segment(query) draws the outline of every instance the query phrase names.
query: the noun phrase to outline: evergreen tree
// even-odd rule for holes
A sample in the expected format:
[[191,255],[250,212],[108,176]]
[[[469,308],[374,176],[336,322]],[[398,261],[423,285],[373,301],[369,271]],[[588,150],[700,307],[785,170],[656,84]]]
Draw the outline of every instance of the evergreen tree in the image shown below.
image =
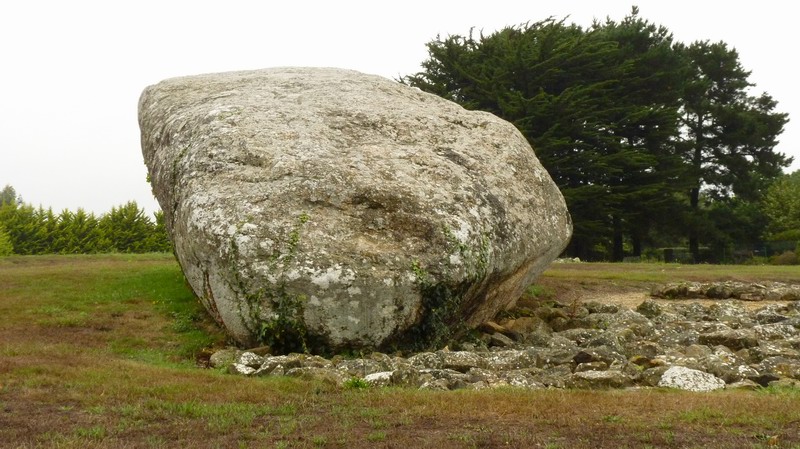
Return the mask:
[[80,207],[72,216],[70,231],[72,233],[75,244],[75,252],[84,253],[98,253],[103,246],[99,243],[101,237],[99,230],[99,221],[93,213],[88,213]]
[[14,188],[10,185],[6,185],[0,192],[0,206],[13,203],[18,204],[22,203],[21,197],[17,194]]
[[601,39],[615,42],[617,51],[608,63],[615,68],[612,74],[615,89],[607,99],[612,103],[606,114],[609,132],[613,135],[616,172],[606,180],[616,202],[611,209],[611,223],[613,235],[611,258],[616,261],[623,259],[623,232],[629,234],[632,245],[632,255],[641,256],[643,243],[653,223],[663,218],[666,212],[676,208],[674,192],[679,191],[682,167],[675,149],[675,137],[677,133],[680,85],[685,75],[681,58],[673,49],[672,36],[665,27],[656,25],[638,17],[638,9],[634,7],[631,14],[618,23],[609,19],[603,24],[594,23],[593,30]]
[[26,204],[6,203],[0,206],[0,223],[2,223],[11,239],[15,254],[25,255],[36,254],[38,250],[36,237],[39,233],[39,229],[42,225],[40,217],[32,206]]
[[79,252],[72,229],[73,213],[66,209],[64,209],[56,218],[57,222],[51,250],[51,252],[62,254],[76,253]]
[[131,201],[119,207],[113,207],[111,211],[100,218],[99,227],[102,235],[109,245],[106,249],[118,252],[129,252],[134,253],[146,251],[147,241],[154,227],[152,222],[135,202]]
[[31,254],[55,254],[59,252],[55,245],[55,241],[57,237],[58,227],[58,220],[51,207],[45,210],[41,205],[34,213],[35,223],[35,230],[32,239],[30,243],[31,247]]
[[681,165],[674,148],[683,67],[680,56],[672,50],[672,38],[666,29],[639,19],[635,10],[621,22],[596,23],[588,30],[553,19],[504,29],[489,36],[453,36],[428,43],[429,59],[422,64],[425,71],[403,78],[403,82],[458,102],[468,108],[489,111],[515,124],[531,143],[542,163],[563,193],[574,222],[573,237],[568,250],[571,255],[589,259],[610,256],[618,260],[622,258],[622,234],[625,229],[631,236],[638,254],[652,221],[664,216],[663,210],[674,207]]
[[153,229],[151,231],[146,243],[146,252],[172,252],[173,248],[166,229],[165,217],[163,211],[158,210],[154,215],[155,221]]
[[13,254],[13,244],[10,236],[1,223],[0,224],[0,257],[8,256]]
[[[0,240],[1,244],[10,243],[12,253],[25,255],[42,254],[83,254],[105,252],[170,252],[172,247],[166,231],[163,212],[159,211],[155,215],[155,222],[146,216],[134,201],[115,208],[99,219],[93,214],[79,208],[76,212],[65,210],[56,215],[52,209],[37,208],[14,200],[9,202],[0,203],[0,226],[3,230]],[[4,190],[9,198],[19,198],[11,187]]]
[[772,240],[796,240],[800,245],[800,169],[790,174],[783,176],[770,186],[763,200],[763,210],[769,221],[766,230],[766,237]]
[[700,260],[699,245],[704,223],[709,223],[700,202],[702,189],[712,199],[727,199],[735,195],[743,200],[758,201],[769,182],[780,175],[783,168],[791,164],[791,159],[773,150],[788,118],[786,114],[774,112],[778,103],[765,93],[757,97],[749,96],[748,89],[754,85],[748,81],[750,73],[741,66],[737,52],[722,42],[714,43],[704,41],[694,43],[688,47],[678,46],[679,51],[684,54],[690,69],[684,88],[681,115],[683,129],[682,154],[687,166],[687,178],[692,184],[688,192],[691,217],[687,219],[690,249],[696,260]]

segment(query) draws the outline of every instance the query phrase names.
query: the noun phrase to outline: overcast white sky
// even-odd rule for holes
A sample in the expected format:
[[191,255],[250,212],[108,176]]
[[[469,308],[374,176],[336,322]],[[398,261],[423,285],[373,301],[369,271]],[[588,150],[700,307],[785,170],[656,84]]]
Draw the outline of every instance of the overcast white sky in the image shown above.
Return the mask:
[[0,7],[0,84],[3,92],[0,107],[0,187],[11,183],[26,202],[58,210],[83,208],[101,214],[132,199],[151,212],[159,207],[151,195],[141,154],[136,104],[143,87],[166,78],[201,73],[285,66],[325,66],[347,68],[394,78],[416,72],[427,55],[424,45],[438,35],[466,34],[472,26],[487,33],[503,27],[554,16],[588,27],[594,18],[622,20],[634,3],[640,7],[640,16],[668,27],[679,41],[722,40],[738,50],[744,67],[749,70],[757,92],[767,91],[779,101],[779,109],[792,117],[777,149],[796,158],[791,170],[800,169],[800,101],[791,50],[798,43],[793,2],[763,0],[758,2],[661,0],[457,1],[283,1],[207,0],[65,1],[4,1]]

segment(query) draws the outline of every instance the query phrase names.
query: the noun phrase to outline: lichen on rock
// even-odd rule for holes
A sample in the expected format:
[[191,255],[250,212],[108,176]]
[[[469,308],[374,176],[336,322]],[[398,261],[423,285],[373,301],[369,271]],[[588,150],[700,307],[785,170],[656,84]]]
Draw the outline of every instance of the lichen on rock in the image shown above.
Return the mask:
[[523,136],[510,124],[488,113],[466,110],[456,104],[383,78],[340,69],[283,68],[174,78],[146,88],[138,103],[143,155],[179,262],[190,285],[214,318],[243,346],[266,342],[284,348],[284,352],[388,347],[439,343],[455,331],[477,326],[511,305],[566,245],[572,227],[563,198]]

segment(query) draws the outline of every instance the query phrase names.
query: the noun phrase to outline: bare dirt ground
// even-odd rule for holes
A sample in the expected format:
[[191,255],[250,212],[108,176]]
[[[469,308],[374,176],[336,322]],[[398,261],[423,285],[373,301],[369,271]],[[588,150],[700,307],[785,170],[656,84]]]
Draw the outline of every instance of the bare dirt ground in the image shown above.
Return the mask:
[[[723,301],[733,303],[749,311],[756,310],[771,304],[782,304],[786,302],[776,301],[746,301],[735,299],[718,300],[712,299],[667,299],[651,297],[650,293],[653,287],[662,283],[649,281],[645,282],[598,280],[585,280],[580,282],[555,276],[549,276],[545,275],[536,282],[545,289],[548,299],[554,299],[563,303],[596,301],[601,303],[614,304],[633,309],[646,300],[652,300],[662,305],[681,303],[698,303],[704,306],[709,306]],[[710,278],[706,280],[727,280],[724,278]],[[525,297],[519,305],[525,305]]]

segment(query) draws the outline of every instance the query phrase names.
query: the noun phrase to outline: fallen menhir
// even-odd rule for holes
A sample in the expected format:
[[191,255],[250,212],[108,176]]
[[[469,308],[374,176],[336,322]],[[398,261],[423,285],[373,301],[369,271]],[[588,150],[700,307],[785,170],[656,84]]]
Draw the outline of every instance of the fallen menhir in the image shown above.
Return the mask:
[[138,104],[143,154],[179,262],[191,287],[217,321],[243,346],[268,344],[277,352],[434,346],[465,329],[482,324],[513,305],[525,289],[564,248],[571,233],[571,222],[562,196],[517,128],[491,114],[465,110],[460,105],[383,78],[346,70],[315,68],[281,68],[203,75],[166,80],[145,89]]

